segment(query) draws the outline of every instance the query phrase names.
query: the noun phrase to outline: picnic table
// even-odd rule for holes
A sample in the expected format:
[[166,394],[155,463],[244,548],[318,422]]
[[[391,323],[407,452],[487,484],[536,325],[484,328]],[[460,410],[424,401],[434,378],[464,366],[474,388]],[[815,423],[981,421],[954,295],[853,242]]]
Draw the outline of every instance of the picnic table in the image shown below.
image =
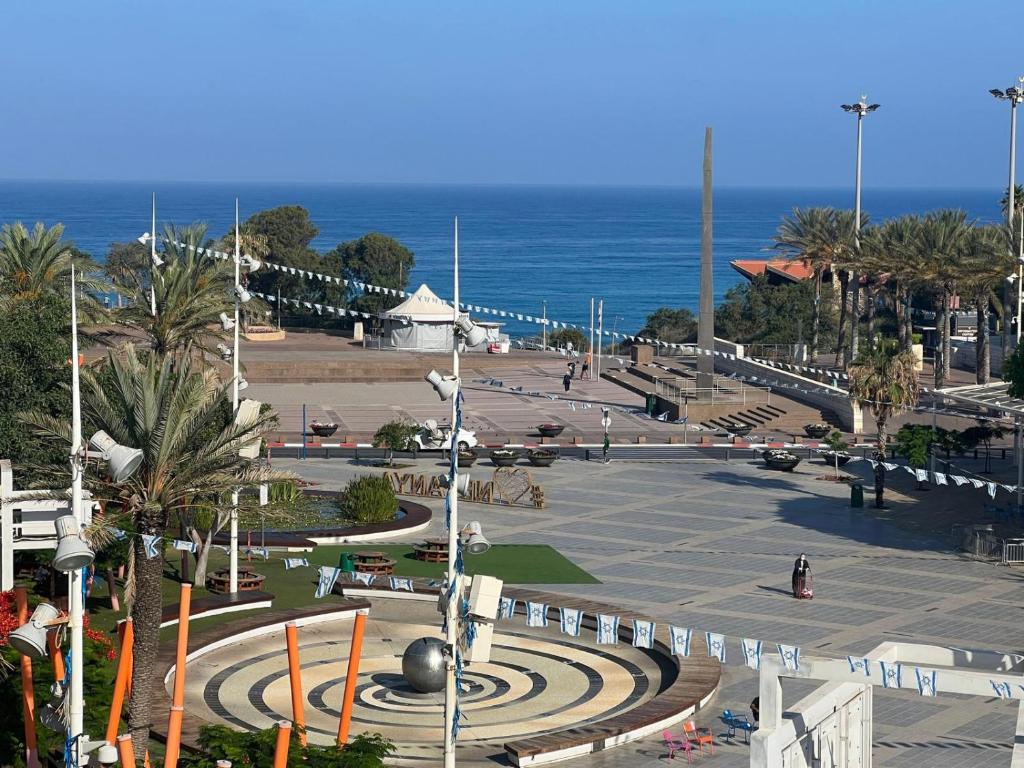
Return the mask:
[[378,551],[363,551],[354,554],[355,564],[355,570],[358,572],[389,576],[394,574],[394,569],[396,562],[394,559],[387,557],[386,553]]
[[[261,591],[265,576],[254,571],[250,566],[238,566],[238,591]],[[222,594],[230,593],[230,568],[222,568],[207,576],[207,589],[212,592]]]
[[417,559],[427,562],[439,563],[448,561],[448,542],[447,538],[428,538],[422,542],[413,546],[414,554]]

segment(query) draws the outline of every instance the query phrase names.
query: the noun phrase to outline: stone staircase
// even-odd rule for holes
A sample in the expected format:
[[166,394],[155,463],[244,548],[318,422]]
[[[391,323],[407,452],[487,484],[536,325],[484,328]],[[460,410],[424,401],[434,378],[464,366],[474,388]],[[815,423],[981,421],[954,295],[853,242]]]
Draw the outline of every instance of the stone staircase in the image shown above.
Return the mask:
[[759,405],[737,410],[726,416],[710,418],[701,421],[700,425],[708,430],[714,430],[723,433],[727,432],[727,425],[739,423],[751,424],[754,428],[753,434],[760,436],[773,436],[781,439],[792,440],[796,438],[805,438],[804,425],[812,423],[826,423],[842,432],[842,427],[838,417],[832,410],[818,409],[795,401],[773,392],[771,403]]

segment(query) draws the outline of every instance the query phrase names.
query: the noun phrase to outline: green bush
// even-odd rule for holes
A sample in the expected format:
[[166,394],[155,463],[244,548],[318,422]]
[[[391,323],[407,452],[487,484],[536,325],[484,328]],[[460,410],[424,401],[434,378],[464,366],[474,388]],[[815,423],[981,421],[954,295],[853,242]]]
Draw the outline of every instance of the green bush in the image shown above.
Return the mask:
[[[217,760],[229,760],[237,768],[271,768],[273,764],[277,729],[271,728],[256,732],[242,732],[223,726],[202,726],[199,735],[199,743],[206,754],[200,756],[182,755],[178,763],[185,768],[215,768]],[[347,745],[312,746],[302,747],[297,729],[292,729],[287,768],[379,768],[384,766],[384,759],[395,751],[392,743],[379,734],[361,734],[353,737]]]
[[563,347],[570,343],[572,344],[574,349],[579,352],[585,352],[588,347],[588,341],[587,337],[581,330],[574,328],[564,328],[553,331],[548,336],[548,345],[554,347]]
[[344,517],[353,522],[363,524],[389,521],[394,519],[398,505],[397,498],[390,482],[382,476],[363,476],[350,481],[344,491],[339,506]]
[[392,463],[394,451],[403,451],[408,450],[412,439],[419,430],[419,426],[400,420],[396,420],[384,424],[378,429],[373,438],[373,446],[378,447],[384,447],[388,450],[387,458],[388,464]]

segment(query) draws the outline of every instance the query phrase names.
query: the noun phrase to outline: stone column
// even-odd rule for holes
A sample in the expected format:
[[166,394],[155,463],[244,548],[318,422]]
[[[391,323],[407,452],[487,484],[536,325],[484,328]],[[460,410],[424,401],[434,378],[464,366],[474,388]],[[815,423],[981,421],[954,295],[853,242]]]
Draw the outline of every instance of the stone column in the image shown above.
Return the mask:
[[712,127],[705,127],[703,166],[701,256],[700,291],[698,327],[698,345],[701,351],[697,360],[697,384],[699,391],[699,399],[710,399],[714,373],[714,357],[703,352],[714,349],[714,298],[713,294],[712,197]]

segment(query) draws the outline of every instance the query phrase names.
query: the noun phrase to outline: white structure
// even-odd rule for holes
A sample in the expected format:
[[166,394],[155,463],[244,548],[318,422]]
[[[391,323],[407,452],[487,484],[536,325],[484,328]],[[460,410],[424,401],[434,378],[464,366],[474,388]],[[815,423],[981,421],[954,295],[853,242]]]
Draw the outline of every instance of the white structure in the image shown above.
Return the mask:
[[[1007,684],[1013,698],[1017,698],[1024,682],[1024,655],[900,643],[884,642],[862,659],[829,659],[800,656],[798,668],[787,668],[779,656],[766,654],[762,659],[759,688],[760,706],[759,728],[751,737],[751,768],[869,768],[872,764],[872,695],[874,686],[899,687],[920,695],[922,686],[933,686],[936,695],[957,694],[994,698],[996,685]],[[781,677],[819,680],[827,683],[791,707],[783,707]],[[1018,715],[1015,740],[1007,732],[1006,741],[1014,744],[1012,766],[1024,765],[1024,710]]]
[[[434,294],[426,284],[422,285],[403,302],[394,308],[381,312],[379,316],[382,324],[382,334],[385,345],[402,350],[445,352],[452,351],[454,308]],[[484,328],[486,332],[486,340],[472,349],[483,350],[488,344],[500,342],[500,323],[483,323],[474,321],[474,325]]]
[[[55,549],[57,545],[55,522],[57,518],[70,514],[71,508],[70,496],[65,499],[38,499],[39,491],[18,491],[13,489],[13,478],[10,460],[0,460],[0,535],[0,591],[6,591],[14,588],[14,554],[19,551]],[[83,508],[84,522],[89,526],[95,505],[85,504]]]

